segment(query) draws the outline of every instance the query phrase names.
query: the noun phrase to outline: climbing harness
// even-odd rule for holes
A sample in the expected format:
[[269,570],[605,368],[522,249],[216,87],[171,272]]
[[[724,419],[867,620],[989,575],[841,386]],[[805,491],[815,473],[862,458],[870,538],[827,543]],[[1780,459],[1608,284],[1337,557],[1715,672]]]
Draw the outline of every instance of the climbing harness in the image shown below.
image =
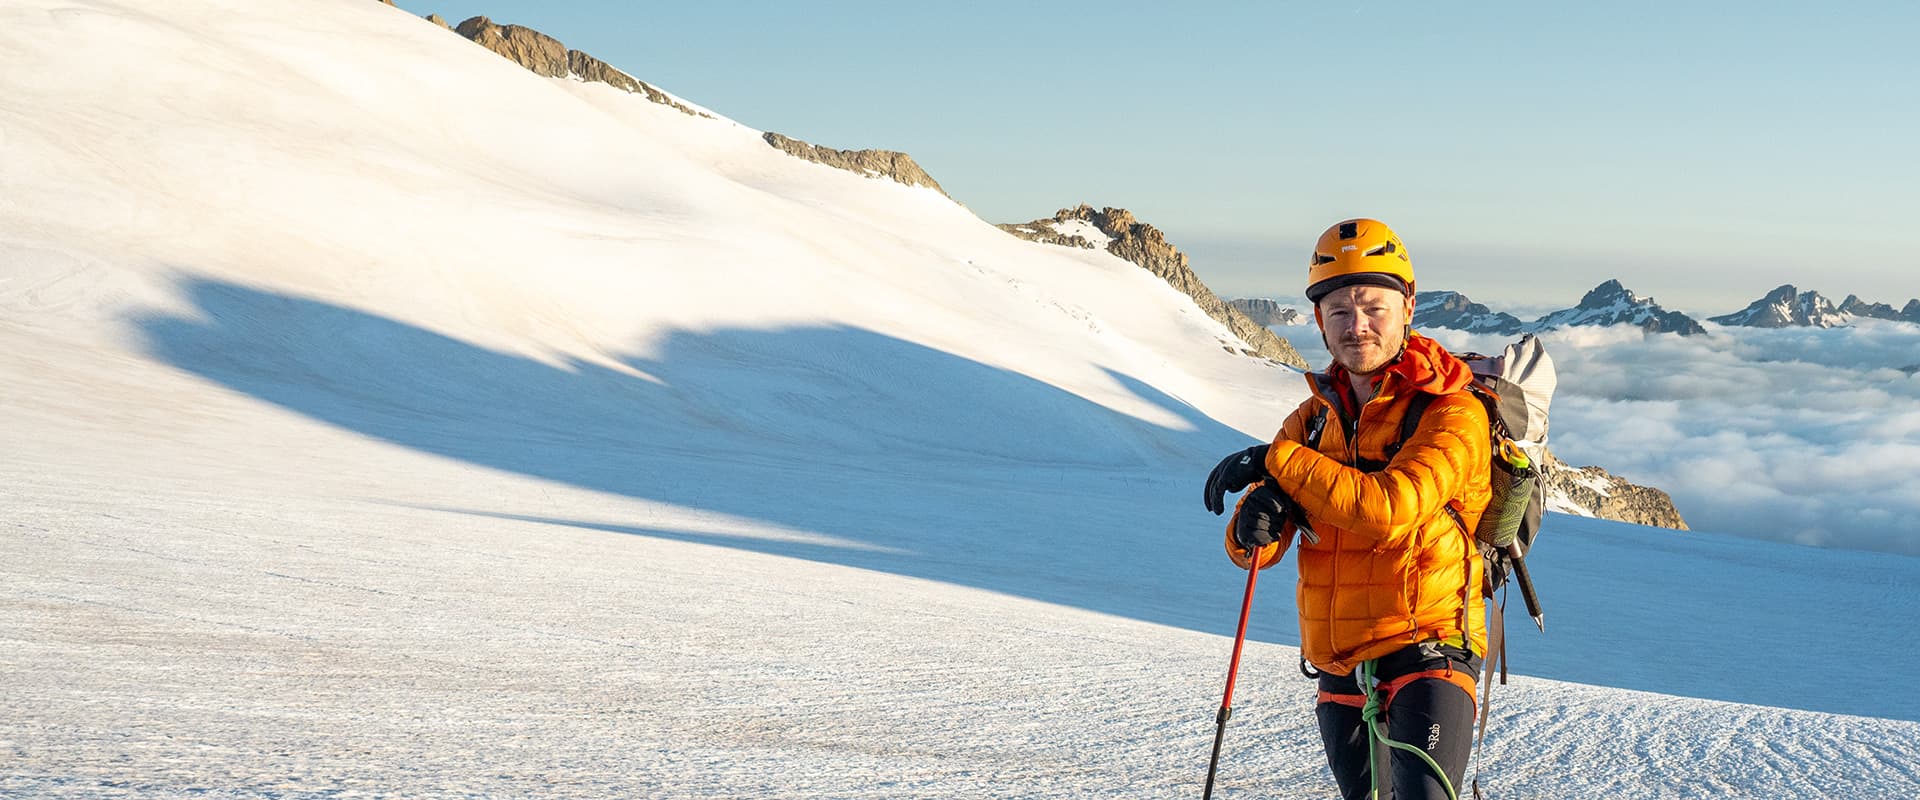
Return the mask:
[[[1361,716],[1369,736],[1369,770],[1372,798],[1379,798],[1380,771],[1377,746],[1383,745],[1417,755],[1433,772],[1451,800],[1459,800],[1459,796],[1445,772],[1428,754],[1416,746],[1391,739],[1387,734],[1385,721],[1381,718],[1398,690],[1415,680],[1423,678],[1438,678],[1462,687],[1473,697],[1473,680],[1463,671],[1450,669],[1413,672],[1382,683],[1374,677],[1375,659],[1363,662],[1356,671],[1356,681],[1365,699],[1361,709]],[[1464,679],[1464,683],[1454,679],[1456,675]]]

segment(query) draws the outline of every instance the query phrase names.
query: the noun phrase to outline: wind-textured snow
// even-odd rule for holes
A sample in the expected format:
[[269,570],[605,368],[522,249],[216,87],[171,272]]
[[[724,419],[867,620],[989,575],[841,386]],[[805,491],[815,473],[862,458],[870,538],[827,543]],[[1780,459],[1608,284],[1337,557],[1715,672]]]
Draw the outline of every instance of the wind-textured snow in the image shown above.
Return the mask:
[[[1220,521],[1199,511],[1199,480],[1218,456],[1264,437],[1305,391],[1297,372],[1221,351],[1225,331],[1158,279],[1106,253],[1035,245],[1004,234],[938,194],[794,160],[729,120],[694,118],[602,85],[538,77],[430,24],[378,3],[20,1],[0,7],[0,377],[0,795],[31,797],[1192,797],[1201,784],[1243,577],[1219,553]],[[1554,517],[1534,560],[1550,633],[1515,632],[1515,683],[1496,693],[1481,777],[1491,797],[1889,797],[1920,791],[1920,702],[1905,690],[1920,583],[1916,560]],[[1263,575],[1221,774],[1221,797],[1331,796],[1311,718],[1312,686],[1297,676],[1289,562]]]

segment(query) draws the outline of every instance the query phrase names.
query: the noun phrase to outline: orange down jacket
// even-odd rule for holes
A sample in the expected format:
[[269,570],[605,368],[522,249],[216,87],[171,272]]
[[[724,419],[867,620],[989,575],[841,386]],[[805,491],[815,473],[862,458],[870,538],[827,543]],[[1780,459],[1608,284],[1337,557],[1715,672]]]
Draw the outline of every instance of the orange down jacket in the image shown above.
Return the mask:
[[[1470,532],[1489,503],[1490,423],[1483,403],[1465,389],[1472,377],[1468,367],[1433,340],[1412,333],[1403,358],[1376,378],[1376,394],[1354,414],[1346,372],[1336,364],[1323,374],[1308,374],[1313,394],[1289,416],[1268,451],[1266,467],[1281,488],[1302,507],[1320,542],[1299,544],[1297,599],[1304,657],[1322,671],[1344,676],[1360,663],[1425,640],[1451,640],[1484,655],[1486,646],[1481,557]],[[1402,419],[1417,391],[1436,395],[1420,418],[1417,429],[1389,461],[1386,449],[1400,438]],[[1329,409],[1317,451],[1304,446],[1310,421],[1321,408]],[[1259,554],[1262,569],[1279,559],[1282,546],[1270,545]],[[1249,554],[1233,543],[1229,524],[1228,550],[1243,567]],[[1445,512],[1450,504],[1461,519]]]

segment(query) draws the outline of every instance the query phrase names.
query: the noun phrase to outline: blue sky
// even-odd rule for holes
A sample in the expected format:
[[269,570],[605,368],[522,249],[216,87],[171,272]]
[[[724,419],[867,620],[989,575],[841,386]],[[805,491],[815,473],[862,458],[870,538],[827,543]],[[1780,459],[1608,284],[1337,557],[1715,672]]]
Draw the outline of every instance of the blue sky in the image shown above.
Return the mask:
[[1329,223],[1350,216],[1379,216],[1403,234],[1425,288],[1453,288],[1495,305],[1565,306],[1608,277],[1683,311],[1726,314],[1782,283],[1896,305],[1919,295],[1920,158],[1912,146],[1920,127],[1920,4],[1658,3],[1284,3],[926,4],[869,2],[653,4],[495,0],[466,8],[409,0],[400,7],[458,21],[474,14],[538,29],[644,79],[748,125],[836,147],[905,150],[978,215],[992,222],[1025,221],[1080,202],[1126,207],[1163,230],[1223,296],[1297,295],[1312,238]]

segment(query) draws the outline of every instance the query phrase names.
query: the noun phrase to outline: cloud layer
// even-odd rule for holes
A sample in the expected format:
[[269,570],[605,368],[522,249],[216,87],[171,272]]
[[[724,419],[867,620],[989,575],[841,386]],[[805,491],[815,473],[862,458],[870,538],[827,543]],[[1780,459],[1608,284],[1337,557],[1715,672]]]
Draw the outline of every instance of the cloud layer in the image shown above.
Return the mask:
[[[1568,329],[1542,335],[1561,376],[1553,407],[1552,443],[1557,455],[1573,464],[1597,464],[1631,481],[1667,490],[1693,528],[1813,545],[1920,554],[1920,375],[1902,368],[1920,364],[1920,326],[1864,321],[1851,328],[1770,330],[1711,326],[1707,336],[1645,335],[1631,327]],[[1435,330],[1427,332],[1452,348],[1496,352],[1506,338]]]

